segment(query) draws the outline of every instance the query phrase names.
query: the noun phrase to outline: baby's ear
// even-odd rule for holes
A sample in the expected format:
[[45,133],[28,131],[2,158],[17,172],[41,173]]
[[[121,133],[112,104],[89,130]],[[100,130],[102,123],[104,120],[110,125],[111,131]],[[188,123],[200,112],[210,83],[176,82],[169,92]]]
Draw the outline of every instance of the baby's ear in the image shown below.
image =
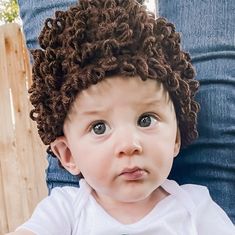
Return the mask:
[[175,142],[174,152],[174,156],[175,158],[178,154],[180,150],[181,142],[181,137],[179,128],[177,128],[177,130]]
[[57,157],[61,163],[62,166],[73,175],[78,175],[80,172],[79,167],[77,166],[73,156],[70,150],[67,140],[65,136],[60,136],[62,137],[57,137],[56,140],[51,143],[51,149],[53,152]]

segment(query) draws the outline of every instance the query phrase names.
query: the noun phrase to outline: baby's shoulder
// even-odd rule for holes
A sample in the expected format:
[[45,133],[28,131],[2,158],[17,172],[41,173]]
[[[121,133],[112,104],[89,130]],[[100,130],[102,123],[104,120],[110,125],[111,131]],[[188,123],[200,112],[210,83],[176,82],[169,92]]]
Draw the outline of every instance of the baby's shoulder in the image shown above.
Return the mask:
[[184,184],[180,186],[182,189],[192,196],[196,198],[200,196],[200,195],[209,196],[209,191],[207,187],[202,185],[192,184]]
[[235,234],[235,228],[228,216],[222,208],[214,201],[210,195],[208,188],[204,186],[191,184],[187,184],[180,187],[189,195],[195,206],[192,212],[193,217],[197,228],[198,234],[223,234],[230,235]]
[[185,184],[180,186],[182,190],[186,192],[190,197],[191,199],[197,207],[200,204],[204,203],[208,201],[212,200],[208,189],[206,186],[199,185],[193,184]]
[[37,209],[48,210],[58,210],[56,211],[64,210],[64,208],[69,208],[70,211],[72,207],[73,208],[74,203],[76,199],[80,193],[80,188],[73,187],[69,186],[64,186],[66,187],[57,187],[53,188],[50,195],[45,198],[37,205]]
[[63,202],[69,205],[74,208],[80,207],[79,208],[81,209],[85,204],[90,195],[92,190],[90,186],[83,180],[80,180],[79,185],[79,187],[67,186],[61,187],[57,187],[53,189],[52,190],[50,197],[49,195],[50,200],[55,201],[53,202],[61,204],[61,202]]
[[51,192],[50,197],[54,197],[57,198],[57,197],[62,199],[65,198],[70,200],[75,198],[81,191],[82,190],[78,187],[66,186],[62,186],[64,187],[57,187],[53,188]]

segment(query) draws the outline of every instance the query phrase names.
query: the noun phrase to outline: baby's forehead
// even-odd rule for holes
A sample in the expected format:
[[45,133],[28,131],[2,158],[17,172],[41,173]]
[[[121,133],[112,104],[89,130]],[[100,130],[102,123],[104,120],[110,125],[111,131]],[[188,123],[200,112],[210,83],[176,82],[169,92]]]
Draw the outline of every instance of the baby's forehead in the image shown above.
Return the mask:
[[82,111],[91,112],[95,109],[98,110],[103,110],[112,109],[118,106],[125,106],[129,105],[137,108],[147,106],[145,107],[163,106],[172,105],[172,102],[169,93],[161,82],[154,80],[148,79],[144,81],[138,76],[129,77],[125,76],[114,76],[106,78],[95,85],[91,85],[90,87],[86,89],[81,91],[77,96],[71,108],[71,112],[75,111],[78,112]]

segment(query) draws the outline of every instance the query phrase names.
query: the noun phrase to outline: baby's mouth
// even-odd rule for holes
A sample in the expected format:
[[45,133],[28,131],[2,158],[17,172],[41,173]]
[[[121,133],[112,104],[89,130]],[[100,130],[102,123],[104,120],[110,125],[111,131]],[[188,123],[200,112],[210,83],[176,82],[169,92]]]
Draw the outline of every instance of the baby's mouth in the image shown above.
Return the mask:
[[120,176],[126,180],[129,181],[134,181],[144,179],[147,174],[147,171],[141,168],[137,167],[132,167],[134,168],[124,168],[124,169],[119,176]]

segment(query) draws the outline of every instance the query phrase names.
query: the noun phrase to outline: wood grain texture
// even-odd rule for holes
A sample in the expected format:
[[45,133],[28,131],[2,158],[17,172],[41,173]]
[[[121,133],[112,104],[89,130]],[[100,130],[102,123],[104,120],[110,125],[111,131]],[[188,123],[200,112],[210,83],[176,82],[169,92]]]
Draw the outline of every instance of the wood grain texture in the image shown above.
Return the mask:
[[28,54],[26,49],[23,35],[20,27],[16,24],[8,24],[0,27],[0,178],[0,234],[12,231],[29,217],[38,202],[47,195],[47,191],[45,181],[45,177],[46,159],[45,148],[38,136],[35,123],[30,120],[29,115],[31,108],[28,97],[28,86],[31,82],[31,71]]

